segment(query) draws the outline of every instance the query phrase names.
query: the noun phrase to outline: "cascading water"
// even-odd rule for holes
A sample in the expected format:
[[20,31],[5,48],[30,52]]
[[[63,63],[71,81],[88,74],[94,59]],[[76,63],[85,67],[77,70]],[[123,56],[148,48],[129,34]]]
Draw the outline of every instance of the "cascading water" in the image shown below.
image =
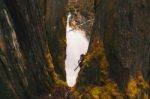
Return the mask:
[[67,55],[65,63],[65,67],[67,76],[66,79],[67,77],[67,82],[70,87],[74,86],[75,85],[77,76],[80,69],[78,68],[75,72],[74,70],[78,65],[78,60],[80,59],[80,55],[83,54],[85,54],[86,53],[88,48],[89,42],[86,37],[86,33],[83,31],[79,29],[74,29],[69,26],[69,22],[71,15],[72,14],[68,14],[67,23],[66,31],[67,45],[66,53]]

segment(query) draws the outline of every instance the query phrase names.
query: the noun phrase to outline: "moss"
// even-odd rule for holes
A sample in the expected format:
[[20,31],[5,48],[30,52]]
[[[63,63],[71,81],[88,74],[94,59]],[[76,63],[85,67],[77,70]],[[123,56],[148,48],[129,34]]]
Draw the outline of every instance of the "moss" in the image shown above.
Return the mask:
[[54,66],[52,62],[52,57],[50,53],[49,53],[45,55],[46,59],[49,69],[53,71],[54,70]]
[[68,87],[67,83],[60,79],[58,75],[55,73],[54,76],[55,74],[54,78],[56,86],[61,86]]
[[81,99],[85,99],[86,95],[87,97],[88,95],[89,99],[115,99],[113,98],[118,99],[123,99],[123,96],[120,92],[116,84],[110,80],[107,80],[106,83],[107,84],[102,86],[98,86],[92,85],[82,86],[76,89],[75,88],[74,95],[75,95],[79,97],[80,95]]
[[148,96],[148,94],[144,94],[144,95],[143,99],[149,99]]
[[87,66],[89,66],[90,63],[95,59],[100,58],[98,57],[102,58],[104,55],[104,49],[100,46],[95,46],[95,49],[89,52],[85,55],[85,59],[83,60],[83,64]]
[[130,79],[130,82],[128,84],[128,88],[127,92],[128,96],[133,98],[138,95],[139,91],[138,87],[137,89],[137,84],[136,80],[132,79]]
[[128,84],[126,92],[127,90],[127,93],[126,93],[129,98],[132,99],[136,98],[141,97],[144,99],[147,99],[148,97],[147,93],[149,88],[149,86],[145,80],[144,79],[141,73],[139,72],[135,77],[131,76]]
[[108,83],[107,85],[100,87],[95,87],[91,89],[91,93],[93,97],[98,97],[104,99],[112,99],[114,97],[117,99],[121,99],[122,98],[121,94],[120,94],[118,89],[116,85],[113,83]]
[[[53,83],[54,82],[52,86],[53,88],[53,90],[51,90],[51,94],[52,98],[55,98],[64,97],[66,93],[70,90],[66,82],[60,79],[59,75],[57,74],[56,73],[54,69],[54,66],[52,62],[52,58],[50,53],[49,53],[45,55],[48,66],[50,71],[51,71],[53,79]],[[62,96],[58,96],[58,93],[62,94],[60,95]]]
[[[80,94],[81,97],[82,95],[81,99],[85,99],[82,97],[86,97],[84,96],[89,95],[90,99],[115,99],[113,98],[118,99],[123,99],[123,95],[120,92],[117,86],[117,84],[116,84],[112,81],[111,80],[109,76],[109,72],[108,67],[109,65],[105,55],[103,44],[102,42],[98,42],[99,45],[97,45],[97,40],[95,44],[93,44],[94,47],[92,48],[95,48],[87,53],[83,62],[84,66],[85,64],[84,68],[82,68],[80,72],[80,76],[84,76],[89,74],[87,74],[83,74],[87,71],[88,71],[87,73],[91,70],[91,74],[92,72],[93,74],[92,67],[89,66],[95,66],[90,64],[94,62],[99,62],[95,64],[97,64],[96,70],[97,69],[99,69],[100,70],[96,72],[100,75],[101,75],[100,77],[100,81],[97,81],[101,83],[95,84],[90,83],[86,84],[81,84],[81,82],[82,81],[78,81],[78,80],[80,80],[84,78],[84,77],[81,78],[77,80],[77,83],[78,82],[80,82],[80,85],[78,86],[77,84],[77,89]],[[94,81],[94,79],[98,80],[95,78],[93,78]],[[94,73],[96,74],[95,71]]]

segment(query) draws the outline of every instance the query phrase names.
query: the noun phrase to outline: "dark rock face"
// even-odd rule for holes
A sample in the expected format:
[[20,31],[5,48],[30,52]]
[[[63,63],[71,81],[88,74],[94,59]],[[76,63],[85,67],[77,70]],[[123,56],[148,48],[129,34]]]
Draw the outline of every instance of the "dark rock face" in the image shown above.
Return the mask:
[[[85,2],[79,1],[81,6],[90,9],[95,10],[96,15],[91,36],[89,49],[83,62],[84,65],[81,69],[77,82],[76,88],[71,91],[63,81],[58,78],[65,80],[65,70],[64,66],[66,46],[65,38],[66,14],[66,8],[67,1],[65,0],[0,0],[0,98],[5,99],[72,99],[76,98],[87,99],[112,99],[110,98],[119,99],[148,99],[150,95],[147,95],[150,81],[150,5],[150,0],[133,0],[135,1],[127,0],[94,0],[94,8],[89,4],[93,5],[93,1],[90,0]],[[118,85],[121,90],[120,91]]]
[[56,73],[58,73],[61,79],[66,80],[65,64],[66,52],[66,10],[67,0],[63,0],[59,1],[55,0],[40,0],[43,1],[43,7],[45,8],[42,8],[44,21],[46,28],[47,36],[49,47],[52,57],[54,66]]
[[150,27],[149,29],[150,23],[150,2],[147,0],[138,0],[134,1],[126,0],[111,0],[113,1],[105,0],[101,0],[99,4],[97,5],[96,10],[96,16],[98,16],[99,20],[100,21],[95,21],[99,23],[100,23],[100,27],[101,35],[103,38],[105,48],[107,56],[110,66],[110,72],[112,76],[121,88],[125,87],[128,81],[130,75],[134,75],[133,76],[137,75],[137,72],[141,72],[143,75],[146,81],[149,81],[150,61]]
[[[101,69],[106,69],[104,70],[106,73],[106,70],[108,66],[107,62],[106,61],[108,61],[104,59],[106,59],[105,55],[102,41],[100,40],[100,36],[98,31],[94,29],[92,32],[90,42],[88,51],[86,55],[83,64],[84,62],[83,68],[81,68],[81,69],[78,76],[77,83],[76,85],[78,86],[89,85],[98,85],[98,86],[102,84],[104,81],[104,80],[101,74],[103,70]],[[105,66],[103,66],[103,63],[101,63],[105,61],[106,62]],[[93,26],[97,27],[96,25]]]
[[[51,54],[49,50],[47,37],[46,34],[46,30],[43,23],[42,18],[42,14],[40,13],[39,6],[38,2],[36,0],[30,1],[32,0],[10,0],[12,1],[6,0],[3,3],[3,0],[0,0],[0,88],[1,86],[0,93],[0,98],[7,99],[46,99],[51,98],[51,96],[55,96],[53,88],[56,87],[63,90],[67,88],[64,84],[62,88],[59,88],[59,85],[61,85],[61,81],[60,80],[56,78],[56,76],[52,62]],[[65,96],[65,91],[63,91],[63,95],[61,96]]]
[[[150,60],[150,29],[148,28],[150,25],[150,17],[149,19],[150,14],[149,9],[150,11],[150,3],[148,0],[142,1],[144,0],[129,1],[131,0],[111,0],[113,1],[105,0],[95,0],[95,7],[94,7],[96,11],[95,22],[93,26],[93,30],[91,36],[89,48],[85,61],[85,67],[81,69],[77,82],[77,87],[81,87],[84,83],[89,86],[94,85],[101,87],[109,86],[110,82],[114,87],[116,82],[120,90],[119,91],[125,95],[124,98],[142,98],[149,97],[147,93],[149,89],[148,85],[149,84]],[[91,56],[94,51],[98,52],[94,55],[94,61],[88,56]],[[100,50],[97,51],[96,46],[100,46]],[[98,82],[94,82],[97,77],[100,79],[95,81]],[[97,73],[99,76],[92,76]],[[82,87],[84,91],[86,90],[86,86],[85,88]],[[87,61],[87,59],[91,60],[92,61]],[[105,50],[102,53],[101,50]],[[96,61],[98,59],[99,63]],[[86,68],[86,63],[88,65]],[[115,81],[114,83],[111,81]],[[113,90],[118,93],[117,91]],[[104,56],[102,57],[99,56]],[[108,64],[107,62],[108,59]]]

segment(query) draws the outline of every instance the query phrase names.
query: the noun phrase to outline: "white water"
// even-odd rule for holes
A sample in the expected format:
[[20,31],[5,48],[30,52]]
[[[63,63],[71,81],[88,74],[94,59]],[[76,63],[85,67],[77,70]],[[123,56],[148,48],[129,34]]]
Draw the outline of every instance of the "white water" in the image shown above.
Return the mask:
[[79,30],[75,30],[71,31],[72,29],[73,28],[69,27],[69,23],[68,25],[69,19],[71,15],[70,14],[68,15],[67,26],[66,36],[67,40],[67,46],[66,53],[67,55],[65,63],[65,67],[67,76],[66,79],[67,77],[67,82],[70,87],[74,86],[75,85],[77,76],[80,69],[78,68],[75,72],[74,70],[78,65],[78,60],[80,59],[80,55],[83,54],[85,54],[87,51],[89,42],[88,41],[85,35],[86,35],[84,31]]

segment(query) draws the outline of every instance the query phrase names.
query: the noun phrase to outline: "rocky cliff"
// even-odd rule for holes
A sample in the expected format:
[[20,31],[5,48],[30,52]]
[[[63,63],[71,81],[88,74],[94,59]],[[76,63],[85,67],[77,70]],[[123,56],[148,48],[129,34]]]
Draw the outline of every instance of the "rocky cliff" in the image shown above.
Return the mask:
[[66,79],[65,67],[66,49],[66,18],[67,20],[66,14],[67,0],[63,0],[59,1],[55,0],[40,0],[39,4],[41,9],[42,15],[43,13],[42,17],[44,22],[44,26],[46,27],[46,34],[48,41],[49,49],[51,53],[53,60],[52,60],[53,62],[55,71],[58,73],[60,78],[65,81]]
[[[66,49],[66,38],[65,34],[66,22],[66,12],[67,0],[0,0],[0,98],[5,99],[81,99],[149,99],[150,95],[149,84],[150,86],[150,36],[149,30],[150,22],[150,0],[138,0],[134,1],[128,0],[92,0],[86,1],[82,0],[77,3],[82,8],[81,12],[88,9],[91,9],[92,13],[95,13],[95,19],[91,33],[89,48],[87,53],[84,58],[82,67],[78,75],[76,86],[72,88],[68,87],[65,81],[65,70],[64,66]],[[84,15],[86,13],[80,13]]]
[[[148,99],[149,87],[149,76],[150,66],[149,62],[150,52],[149,48],[150,42],[150,35],[149,31],[150,31],[148,27],[150,26],[149,19],[149,10],[150,2],[145,0],[146,1],[140,0],[135,1],[125,0],[127,1],[121,0],[115,0],[111,1],[107,0],[102,0],[96,3],[95,9],[96,11],[95,22],[93,26],[93,29],[91,37],[91,41],[88,52],[86,56],[85,61],[90,58],[93,54],[92,52],[96,51],[95,57],[95,61],[92,60],[91,62],[85,63],[85,67],[81,69],[79,74],[77,88],[80,93],[81,89],[78,86],[82,86],[84,84],[88,84],[82,88],[82,90],[87,91],[88,94],[93,96],[91,92],[96,91],[94,92],[99,93],[95,95],[95,97],[108,98],[109,96],[110,99],[114,97],[120,99],[120,98],[135,99],[135,98],[142,99]],[[96,47],[92,47],[95,46],[102,46],[100,50],[104,50],[103,54],[100,54],[101,51],[97,51]],[[104,55],[104,60],[98,58],[98,55]],[[110,87],[112,90],[108,90],[106,86]],[[92,86],[87,90],[86,86]],[[100,64],[106,61],[107,64]],[[97,87],[93,87],[93,83]],[[104,89],[105,93],[101,93]],[[86,92],[83,96],[87,96]],[[113,88],[118,89],[114,91]],[[105,69],[102,69],[104,65]],[[111,92],[110,94],[106,91]],[[111,93],[115,92],[114,95]],[[97,67],[93,70],[91,69]],[[110,84],[113,86],[108,85]],[[95,88],[95,90],[92,89]]]
[[[64,61],[65,51],[64,53],[54,57],[54,55],[59,53],[57,52],[58,48],[53,47],[50,43],[48,36],[56,33],[56,35],[52,37],[54,41],[58,42],[58,40],[63,40],[58,43],[56,47],[60,46],[60,42],[61,43],[66,41],[64,39],[56,38],[57,33],[53,31],[49,31],[46,29],[50,26],[44,25],[46,24],[43,19],[43,14],[39,7],[39,2],[36,0],[31,1],[29,0],[14,0],[10,1],[6,0],[0,0],[0,69],[0,88],[1,86],[0,93],[0,98],[5,99],[41,99],[56,98],[65,97],[65,93],[69,90],[64,81],[60,80],[61,76],[65,78],[65,73],[58,74],[61,72],[58,72],[59,68],[55,67],[55,66],[59,65],[54,63],[56,57],[59,60]],[[59,16],[56,21],[58,29],[61,25],[64,30],[62,34],[60,30],[60,33],[64,38],[65,28],[63,24],[62,26],[61,16]],[[62,47],[64,51],[66,46]],[[51,48],[55,48],[57,50],[52,50]],[[54,26],[50,22],[49,25]],[[59,62],[57,63],[63,64],[63,62]],[[52,21],[54,17],[50,18]],[[64,69],[59,69],[61,70],[64,72]],[[58,4],[53,4],[56,5]]]

